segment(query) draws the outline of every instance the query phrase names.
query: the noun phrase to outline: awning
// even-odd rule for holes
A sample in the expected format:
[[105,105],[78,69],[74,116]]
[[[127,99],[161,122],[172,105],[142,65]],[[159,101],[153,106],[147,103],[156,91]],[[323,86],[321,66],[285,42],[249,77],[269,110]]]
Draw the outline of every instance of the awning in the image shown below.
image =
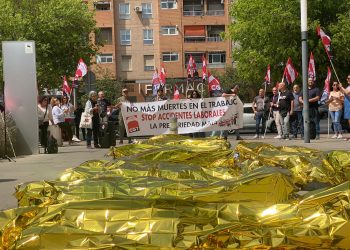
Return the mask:
[[205,37],[205,25],[193,25],[191,26],[185,26],[184,28],[184,32],[186,37]]

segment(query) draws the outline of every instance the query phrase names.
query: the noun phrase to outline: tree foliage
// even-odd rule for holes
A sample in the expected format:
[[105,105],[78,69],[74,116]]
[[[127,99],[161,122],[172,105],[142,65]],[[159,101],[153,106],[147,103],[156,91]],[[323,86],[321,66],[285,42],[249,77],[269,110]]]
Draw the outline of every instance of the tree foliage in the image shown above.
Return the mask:
[[35,41],[36,49],[37,77],[39,88],[48,87],[56,87],[61,86],[60,76],[64,75],[73,76],[79,58],[83,58],[85,62],[89,62],[91,56],[95,54],[98,48],[90,42],[89,35],[95,31],[95,21],[92,12],[88,10],[88,6],[80,0],[1,0],[0,6],[0,41],[12,41],[31,40]]
[[[281,80],[287,58],[291,57],[294,65],[301,74],[300,6],[300,0],[276,0],[272,1],[258,0],[235,0],[231,6],[231,15],[234,21],[230,26],[228,35],[235,43],[233,51],[233,58],[236,63],[238,75],[242,82],[250,87],[255,87],[264,81],[264,77],[266,73],[267,65],[271,64],[271,75],[274,82]],[[309,35],[308,46],[309,51],[313,51],[315,57],[318,82],[322,85],[327,72],[326,68],[330,65],[322,44],[316,33],[316,28],[319,24],[332,39],[334,52],[335,56],[333,61],[337,70],[338,76],[344,77],[348,73],[350,61],[348,54],[350,47],[350,38],[349,34],[350,26],[350,0],[308,0],[308,33]],[[296,80],[301,83],[301,76]]]

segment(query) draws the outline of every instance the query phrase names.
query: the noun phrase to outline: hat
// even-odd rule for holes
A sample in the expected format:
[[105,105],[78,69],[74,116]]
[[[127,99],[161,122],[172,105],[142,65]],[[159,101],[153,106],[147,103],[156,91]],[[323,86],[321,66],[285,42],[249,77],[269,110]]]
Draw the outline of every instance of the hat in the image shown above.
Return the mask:
[[128,92],[128,89],[127,88],[123,88],[122,91],[123,92]]

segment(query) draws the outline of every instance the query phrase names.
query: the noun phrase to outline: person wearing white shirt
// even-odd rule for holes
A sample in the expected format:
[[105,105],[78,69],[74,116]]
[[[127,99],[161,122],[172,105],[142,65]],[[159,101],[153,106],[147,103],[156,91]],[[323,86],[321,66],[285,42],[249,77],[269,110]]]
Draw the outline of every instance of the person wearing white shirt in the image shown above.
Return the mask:
[[51,101],[52,110],[53,122],[54,124],[59,126],[66,134],[68,136],[69,144],[70,145],[72,145],[73,141],[72,140],[72,131],[69,124],[67,123],[65,123],[65,115],[63,110],[59,107],[60,105],[60,101],[56,98],[52,98]]

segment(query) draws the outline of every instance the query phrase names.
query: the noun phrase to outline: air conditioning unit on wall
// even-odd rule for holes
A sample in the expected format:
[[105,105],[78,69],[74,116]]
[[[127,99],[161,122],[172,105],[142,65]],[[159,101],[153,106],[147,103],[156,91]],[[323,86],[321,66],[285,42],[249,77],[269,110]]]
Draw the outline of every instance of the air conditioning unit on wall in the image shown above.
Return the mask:
[[135,6],[134,11],[137,12],[142,12],[142,6]]

